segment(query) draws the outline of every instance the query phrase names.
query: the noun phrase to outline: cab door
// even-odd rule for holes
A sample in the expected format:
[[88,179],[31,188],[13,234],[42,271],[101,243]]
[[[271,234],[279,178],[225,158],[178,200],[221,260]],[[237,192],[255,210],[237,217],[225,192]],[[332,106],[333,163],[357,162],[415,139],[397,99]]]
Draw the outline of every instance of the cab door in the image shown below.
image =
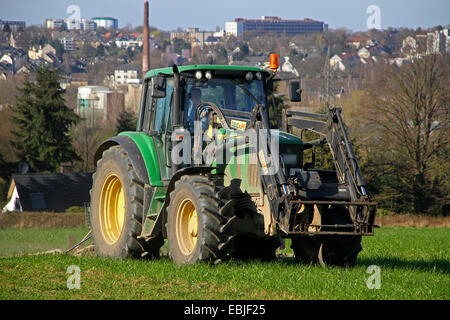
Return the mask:
[[170,180],[171,174],[171,156],[170,152],[171,146],[172,122],[172,116],[171,118],[173,103],[173,79],[167,79],[166,86],[166,94],[164,98],[152,98],[152,110],[151,129],[153,132],[152,136],[157,154],[161,175],[161,181]]

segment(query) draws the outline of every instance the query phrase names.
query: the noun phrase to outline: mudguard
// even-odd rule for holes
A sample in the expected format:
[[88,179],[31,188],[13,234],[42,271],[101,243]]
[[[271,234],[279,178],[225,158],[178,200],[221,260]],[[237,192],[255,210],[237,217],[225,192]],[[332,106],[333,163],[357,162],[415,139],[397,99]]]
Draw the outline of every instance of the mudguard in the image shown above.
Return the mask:
[[94,157],[94,166],[97,167],[97,161],[101,158],[104,151],[115,145],[119,145],[127,152],[130,159],[132,163],[134,169],[140,180],[146,184],[150,183],[147,170],[142,155],[139,149],[136,144],[130,137],[124,135],[122,136],[116,136],[109,139],[103,142],[97,150]]

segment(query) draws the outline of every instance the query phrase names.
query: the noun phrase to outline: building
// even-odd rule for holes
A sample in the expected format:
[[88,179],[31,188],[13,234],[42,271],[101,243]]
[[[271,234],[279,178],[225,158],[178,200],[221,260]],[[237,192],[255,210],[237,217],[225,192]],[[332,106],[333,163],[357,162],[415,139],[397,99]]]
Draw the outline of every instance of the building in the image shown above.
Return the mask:
[[329,26],[323,22],[310,19],[296,20],[284,20],[278,17],[272,16],[264,16],[260,19],[248,19],[236,18],[234,22],[226,22],[225,27],[225,31],[227,35],[239,36],[246,32],[257,32],[261,34],[273,33],[282,34],[289,36],[293,36],[301,34],[324,32]]
[[78,87],[83,86],[88,86],[89,82],[89,75],[88,73],[84,73],[78,72],[76,73],[71,73],[70,79],[68,83],[69,83],[70,86]]
[[110,17],[95,17],[90,20],[92,20],[96,23],[97,27],[98,28],[102,27],[106,29],[118,29],[118,19]]
[[233,22],[226,22],[225,25],[225,31],[226,35],[232,35],[236,36],[240,35],[244,32],[243,27],[243,23],[239,23],[235,21]]
[[93,31],[97,30],[97,23],[93,20],[81,19],[83,20],[71,19],[65,19],[67,20],[59,19],[46,19],[44,24],[46,28],[50,29],[63,30],[61,29],[68,30],[74,30]]
[[72,37],[63,37],[58,39],[59,41],[62,45],[64,49],[64,51],[74,51],[76,47],[75,45],[74,38]]
[[45,22],[45,27],[48,29],[56,29],[60,30],[61,29],[65,29],[65,24],[63,19],[46,19]]
[[115,120],[124,109],[124,94],[121,92],[115,92],[106,87],[98,86],[80,86],[78,88],[76,113],[87,120],[87,122],[92,126],[104,123],[111,120]]
[[444,28],[441,32],[445,37],[445,52],[448,53],[450,52],[450,35],[449,30],[448,28]]
[[130,48],[134,50],[138,47],[142,47],[144,41],[143,37],[140,36],[136,37],[128,35],[123,35],[115,41],[115,43],[117,47],[122,49],[126,49]]
[[293,74],[296,77],[300,76],[298,71],[292,64],[289,60],[290,60],[290,57],[286,57],[288,56],[284,57],[285,61],[281,66],[281,71],[284,72]]
[[95,125],[98,121],[106,121],[107,117],[107,106],[108,94],[112,92],[109,88],[100,86],[78,86],[77,103],[77,107],[75,112],[82,117],[90,120],[91,125]]
[[139,77],[139,68],[135,66],[127,64],[125,65],[118,66],[116,70],[115,68],[114,75],[114,82],[116,86],[119,86],[126,85],[131,82],[137,82],[134,80],[140,80]]
[[339,55],[335,54],[334,56],[330,58],[330,66],[332,70],[337,71],[341,71],[341,72],[345,71],[346,68],[341,57]]
[[370,51],[366,48],[364,47],[359,50],[358,50],[357,54],[360,58],[367,59],[369,58],[371,54],[370,55]]
[[92,20],[82,19],[81,24],[81,29],[85,31],[93,31],[97,30],[97,24],[96,22]]
[[348,38],[345,45],[353,47],[357,49],[358,49],[366,45],[371,40],[369,37],[365,37],[357,35],[356,36],[348,37]]
[[56,50],[52,45],[48,44],[44,46],[45,47],[39,46],[38,48],[34,46],[29,49],[28,52],[28,58],[31,60],[37,60],[42,59],[46,60],[50,63],[52,63],[53,62],[48,59],[52,58],[48,56],[49,53],[55,56],[56,56]]
[[221,34],[214,31],[200,31],[199,28],[188,28],[184,31],[178,32],[170,32],[170,39],[172,43],[176,39],[181,39],[192,44],[193,47],[199,46],[203,48],[205,45],[209,44],[208,41],[213,38],[217,38],[214,36]]
[[72,19],[66,19],[68,20],[64,20],[64,24],[65,28],[66,29],[70,31],[71,30],[81,30],[81,22],[80,20]]
[[416,53],[418,46],[418,44],[415,38],[411,36],[408,36],[403,40],[402,45],[401,52],[408,54],[412,54]]
[[21,49],[11,48],[11,49],[3,51],[3,55],[1,56],[0,57],[0,62],[4,64],[7,68],[11,72],[14,74],[28,62],[28,55]]
[[21,29],[25,29],[26,25],[25,21],[15,21],[1,20],[0,18],[0,30],[4,30],[3,29],[7,24],[12,32],[16,32],[20,30]]
[[89,190],[92,188],[92,173],[57,173],[55,174],[17,174],[13,175],[8,194],[8,202],[2,211],[17,211],[21,212],[26,211],[40,211],[63,212],[69,208],[75,206],[83,207],[90,202]]
[[448,29],[445,29],[440,31],[438,30],[431,32],[427,33],[426,42],[426,53],[429,54],[440,53],[444,53],[448,50],[446,50],[447,44],[447,36],[444,30],[447,30],[447,35],[448,33]]

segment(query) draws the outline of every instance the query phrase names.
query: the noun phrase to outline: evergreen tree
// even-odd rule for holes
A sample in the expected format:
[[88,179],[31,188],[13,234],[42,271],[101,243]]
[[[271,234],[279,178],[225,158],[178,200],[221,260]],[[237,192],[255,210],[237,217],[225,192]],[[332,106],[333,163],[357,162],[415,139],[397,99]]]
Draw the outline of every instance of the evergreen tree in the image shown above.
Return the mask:
[[18,87],[19,94],[16,105],[12,107],[13,114],[10,119],[15,126],[12,132],[15,138],[12,144],[18,153],[18,157],[29,165],[32,171],[37,172],[49,171],[53,172],[57,170],[62,162],[79,160],[79,156],[75,152],[72,145],[71,127],[79,121],[79,117],[70,109],[66,105],[63,97],[64,91],[59,84],[60,76],[58,71],[51,67],[42,66],[37,68],[34,82],[27,74],[22,88]]
[[125,110],[120,113],[118,120],[117,118],[116,128],[118,133],[125,131],[135,131],[136,129],[137,118],[133,112],[129,112]]
[[10,27],[8,23],[5,23],[3,27],[3,32],[8,33],[12,32],[11,31]]

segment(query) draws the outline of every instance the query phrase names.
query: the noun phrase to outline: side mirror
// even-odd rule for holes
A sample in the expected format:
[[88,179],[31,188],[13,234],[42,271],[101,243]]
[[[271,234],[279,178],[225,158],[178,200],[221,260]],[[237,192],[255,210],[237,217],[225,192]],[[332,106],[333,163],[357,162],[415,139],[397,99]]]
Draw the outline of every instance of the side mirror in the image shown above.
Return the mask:
[[151,96],[154,98],[165,98],[166,96],[166,80],[164,77],[156,76],[151,79]]
[[300,87],[300,81],[293,81],[289,83],[289,100],[292,102],[297,102],[301,101],[301,93],[302,91]]

